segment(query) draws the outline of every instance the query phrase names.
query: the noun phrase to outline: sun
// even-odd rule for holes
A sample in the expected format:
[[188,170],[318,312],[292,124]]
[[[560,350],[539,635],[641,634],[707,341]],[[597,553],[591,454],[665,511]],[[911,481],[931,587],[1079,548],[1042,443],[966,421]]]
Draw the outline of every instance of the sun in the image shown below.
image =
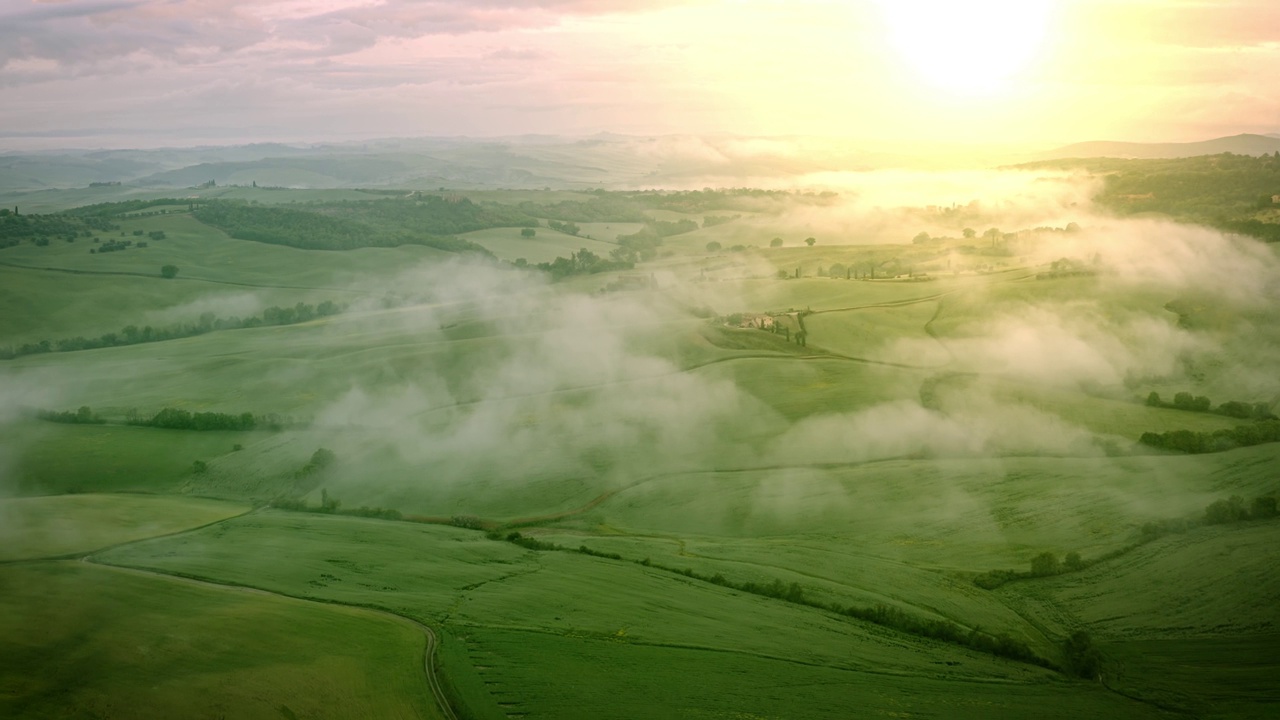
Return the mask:
[[923,79],[936,88],[962,95],[985,95],[1002,91],[1033,60],[1042,47],[1049,28],[1054,0],[878,0],[891,44]]

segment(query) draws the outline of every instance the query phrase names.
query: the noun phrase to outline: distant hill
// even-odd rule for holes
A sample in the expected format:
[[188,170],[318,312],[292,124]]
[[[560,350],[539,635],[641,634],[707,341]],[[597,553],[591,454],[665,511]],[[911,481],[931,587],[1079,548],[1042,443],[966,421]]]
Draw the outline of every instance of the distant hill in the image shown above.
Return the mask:
[[1164,159],[1212,155],[1228,152],[1235,154],[1257,156],[1280,151],[1280,136],[1271,135],[1242,134],[1204,141],[1185,143],[1147,143],[1100,141],[1077,143],[1061,147],[1038,155],[1038,159],[1047,160],[1055,159],[1104,157],[1144,159]]

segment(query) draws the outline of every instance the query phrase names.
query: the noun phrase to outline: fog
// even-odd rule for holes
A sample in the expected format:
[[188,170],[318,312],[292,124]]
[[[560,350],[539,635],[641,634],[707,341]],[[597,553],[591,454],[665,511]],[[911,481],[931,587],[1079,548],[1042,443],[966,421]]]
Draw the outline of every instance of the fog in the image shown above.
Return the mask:
[[[1094,457],[1132,448],[1132,438],[1107,437],[1008,392],[993,398],[990,384],[944,383],[929,403],[916,390],[929,375],[905,370],[891,381],[902,396],[851,406],[813,395],[813,405],[798,415],[781,412],[787,390],[722,370],[736,365],[703,334],[713,322],[694,312],[707,307],[718,313],[769,311],[744,283],[781,283],[768,254],[747,252],[664,264],[652,270],[658,290],[593,293],[591,283],[551,283],[543,274],[482,261],[425,264],[359,283],[406,303],[389,309],[375,299],[353,302],[348,312],[291,334],[311,356],[350,358],[350,363],[264,363],[251,382],[307,397],[310,428],[292,432],[291,452],[302,458],[320,445],[335,450],[345,469],[326,481],[355,504],[503,490],[574,479],[615,488],[670,473],[753,468],[812,468],[906,458]],[[882,171],[806,175],[795,188],[837,192],[835,199],[766,200],[731,229],[761,247],[778,226],[820,237],[811,252],[856,260],[860,241],[894,246],[904,257],[957,258],[1020,271],[984,279],[967,266],[912,287],[939,307],[927,333],[869,336],[857,358],[919,368],[927,357],[936,371],[1138,404],[1150,389],[1210,392],[1214,401],[1274,402],[1280,395],[1280,353],[1265,315],[1280,293],[1280,263],[1271,249],[1253,241],[1161,220],[1113,218],[1091,204],[1098,180],[1073,174],[987,171],[931,173]],[[12,421],[15,407],[75,408],[114,375],[51,367],[0,373],[0,421]],[[264,304],[254,292],[212,296],[149,314],[151,324],[257,313]],[[1000,227],[1005,252],[981,256],[910,241],[918,232],[958,239],[964,228]],[[1075,285],[1035,278],[1063,257],[1085,272]],[[146,371],[179,372],[170,360],[157,357]],[[1213,311],[1180,319],[1185,306]],[[821,353],[824,337],[814,333],[809,346]],[[803,363],[815,360],[779,358],[775,363]]]

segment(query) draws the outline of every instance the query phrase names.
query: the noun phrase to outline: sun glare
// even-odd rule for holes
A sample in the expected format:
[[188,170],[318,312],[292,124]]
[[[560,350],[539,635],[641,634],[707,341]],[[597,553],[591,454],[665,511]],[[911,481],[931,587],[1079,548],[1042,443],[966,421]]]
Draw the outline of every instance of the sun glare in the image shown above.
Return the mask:
[[890,42],[920,76],[931,85],[953,93],[969,95],[991,94],[1007,88],[1015,76],[1029,64],[1041,48],[1048,29],[1053,0],[881,0],[879,4],[886,22]]

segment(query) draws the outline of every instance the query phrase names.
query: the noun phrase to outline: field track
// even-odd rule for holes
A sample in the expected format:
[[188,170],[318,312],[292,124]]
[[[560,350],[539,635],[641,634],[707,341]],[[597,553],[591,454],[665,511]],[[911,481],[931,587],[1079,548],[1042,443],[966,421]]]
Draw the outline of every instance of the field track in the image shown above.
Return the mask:
[[293,596],[244,585],[214,582],[199,578],[144,569],[114,565],[97,561],[90,554],[80,557],[81,562],[123,573],[160,578],[196,586],[279,598],[322,605],[337,605],[359,612],[389,620],[421,631],[426,639],[423,661],[423,668],[427,684],[445,720],[458,720],[440,684],[435,664],[438,641],[435,632],[429,627],[413,619],[380,609]]

